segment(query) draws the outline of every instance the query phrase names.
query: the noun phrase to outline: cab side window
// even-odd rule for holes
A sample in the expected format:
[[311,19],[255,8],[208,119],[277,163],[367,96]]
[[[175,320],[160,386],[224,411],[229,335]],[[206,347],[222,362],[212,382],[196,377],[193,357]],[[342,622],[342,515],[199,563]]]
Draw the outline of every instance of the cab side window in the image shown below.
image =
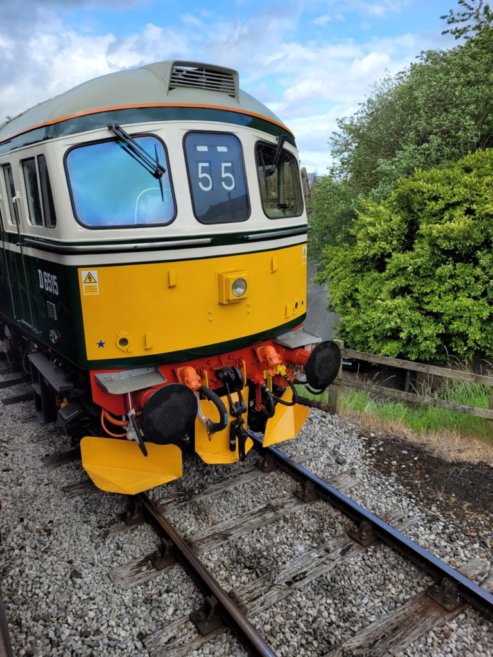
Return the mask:
[[6,164],[2,166],[6,191],[7,201],[8,208],[10,216],[10,222],[15,225],[18,221],[17,216],[17,209],[14,202],[14,198],[16,193],[14,181],[13,176],[12,168],[10,164]]
[[41,154],[36,157],[33,157],[22,160],[22,163],[30,223],[37,226],[43,226],[53,228],[56,224],[56,219],[53,200],[45,156]]
[[285,149],[280,149],[273,144],[261,142],[256,145],[256,159],[262,204],[265,214],[272,219],[299,216],[303,210],[303,205],[298,164],[296,158]]

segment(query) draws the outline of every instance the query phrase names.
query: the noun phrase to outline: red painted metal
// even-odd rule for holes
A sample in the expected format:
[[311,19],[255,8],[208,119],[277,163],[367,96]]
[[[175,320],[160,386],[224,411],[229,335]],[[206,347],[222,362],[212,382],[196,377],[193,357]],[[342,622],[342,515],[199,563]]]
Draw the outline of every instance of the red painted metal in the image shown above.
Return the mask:
[[[213,390],[222,387],[222,383],[217,379],[215,372],[225,367],[237,367],[242,371],[246,371],[247,379],[257,385],[255,400],[257,408],[261,406],[260,386],[265,383],[264,373],[268,371],[273,377],[273,381],[281,385],[285,385],[284,377],[276,376],[275,368],[279,365],[283,364],[287,366],[288,374],[292,374],[292,366],[305,365],[310,353],[303,348],[289,349],[281,346],[270,340],[256,345],[226,353],[204,358],[195,359],[185,363],[162,365],[157,367],[167,382],[154,387],[131,393],[131,402],[134,410],[140,410],[155,391],[167,384],[180,382],[194,389],[200,380]],[[118,395],[107,393],[96,381],[96,374],[123,371],[121,370],[92,370],[90,374],[91,388],[93,401],[100,407],[105,409],[116,416],[125,415],[129,409],[128,395]]]

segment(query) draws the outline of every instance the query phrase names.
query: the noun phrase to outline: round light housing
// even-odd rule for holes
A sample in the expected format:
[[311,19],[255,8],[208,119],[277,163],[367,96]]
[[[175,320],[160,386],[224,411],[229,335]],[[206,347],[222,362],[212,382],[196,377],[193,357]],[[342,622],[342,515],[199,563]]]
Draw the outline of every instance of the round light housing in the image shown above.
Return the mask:
[[231,287],[232,292],[235,297],[240,297],[244,296],[247,290],[247,283],[245,279],[240,277],[234,280]]

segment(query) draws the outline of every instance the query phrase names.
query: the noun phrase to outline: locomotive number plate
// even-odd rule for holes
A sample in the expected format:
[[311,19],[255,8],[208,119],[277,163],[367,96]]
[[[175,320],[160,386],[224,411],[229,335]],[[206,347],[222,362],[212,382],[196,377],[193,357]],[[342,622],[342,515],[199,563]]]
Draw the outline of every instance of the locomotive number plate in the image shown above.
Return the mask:
[[59,295],[58,281],[56,275],[38,269],[39,286],[42,289],[57,296]]

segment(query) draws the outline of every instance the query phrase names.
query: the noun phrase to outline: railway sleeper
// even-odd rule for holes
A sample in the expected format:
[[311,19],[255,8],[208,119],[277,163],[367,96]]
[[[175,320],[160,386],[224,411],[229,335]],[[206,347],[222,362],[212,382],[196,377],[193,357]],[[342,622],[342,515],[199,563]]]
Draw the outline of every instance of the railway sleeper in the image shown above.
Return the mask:
[[372,523],[366,520],[362,520],[356,528],[350,529],[347,533],[350,538],[359,544],[364,547],[368,547],[374,543],[378,540],[374,530],[374,527]]

